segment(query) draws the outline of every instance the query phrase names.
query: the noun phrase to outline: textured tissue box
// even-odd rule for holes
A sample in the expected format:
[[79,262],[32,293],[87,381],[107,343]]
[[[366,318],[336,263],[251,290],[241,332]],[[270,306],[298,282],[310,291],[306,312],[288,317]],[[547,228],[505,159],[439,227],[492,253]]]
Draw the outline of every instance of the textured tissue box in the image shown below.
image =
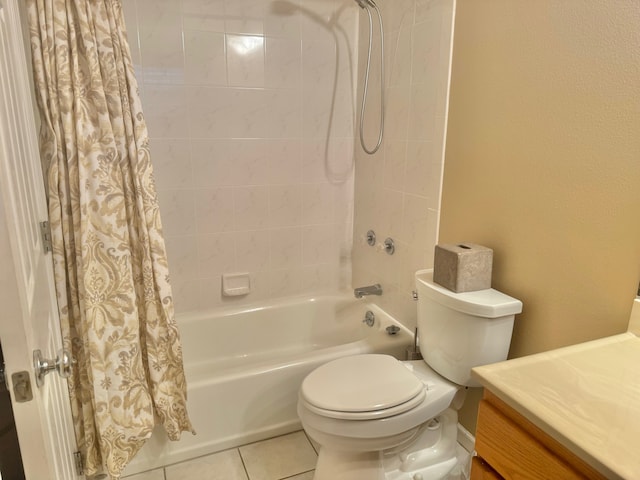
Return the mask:
[[492,249],[480,245],[469,243],[451,244],[436,245],[435,250],[433,280],[438,284],[457,293],[482,290],[491,288],[492,265],[493,255]]

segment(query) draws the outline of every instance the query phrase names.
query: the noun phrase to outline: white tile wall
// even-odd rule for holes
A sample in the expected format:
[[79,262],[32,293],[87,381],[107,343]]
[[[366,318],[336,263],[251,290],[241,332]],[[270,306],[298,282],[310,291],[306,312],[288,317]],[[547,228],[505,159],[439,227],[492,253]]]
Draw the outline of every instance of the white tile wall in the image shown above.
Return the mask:
[[[357,29],[360,10],[354,3],[335,0],[124,0],[125,18],[151,139],[152,155],[171,270],[176,309],[180,311],[211,307],[227,302],[247,302],[308,291],[333,290],[349,286],[351,278],[350,262],[353,198],[353,151]],[[243,271],[251,274],[252,294],[231,300],[220,295],[220,274]]]
[[[416,307],[411,295],[414,285],[413,275],[417,269],[433,267],[433,252],[437,239],[444,144],[454,5],[454,0],[396,0],[381,2],[386,35],[385,56],[387,62],[386,95],[387,104],[385,141],[380,151],[372,157],[365,155],[356,145],[356,180],[353,261],[353,284],[364,285],[379,282],[383,287],[384,293],[379,302],[412,329],[416,324]],[[389,257],[378,248],[369,247],[365,242],[366,232],[374,228],[380,241],[389,236],[395,239],[396,253]],[[375,144],[379,111],[376,97],[371,95],[365,130],[369,145]],[[359,63],[362,72],[366,53],[368,26],[363,22],[360,32]],[[374,64],[370,93],[379,88],[379,78]]]

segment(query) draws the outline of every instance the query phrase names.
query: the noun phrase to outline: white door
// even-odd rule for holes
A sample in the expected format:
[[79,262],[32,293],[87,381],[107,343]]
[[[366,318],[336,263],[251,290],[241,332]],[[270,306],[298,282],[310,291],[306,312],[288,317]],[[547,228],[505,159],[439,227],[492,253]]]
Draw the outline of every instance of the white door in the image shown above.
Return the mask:
[[[72,454],[76,451],[66,381],[53,372],[47,375],[42,386],[38,387],[35,382],[32,356],[34,350],[40,349],[46,359],[54,359],[61,346],[60,331],[53,285],[51,254],[44,251],[38,223],[47,219],[44,189],[38,152],[34,110],[21,27],[18,0],[0,0],[0,296],[0,334],[5,360],[5,364],[25,473],[28,480],[72,480],[77,478]],[[32,401],[18,402],[19,391],[12,386],[12,374],[28,371],[33,395]]]

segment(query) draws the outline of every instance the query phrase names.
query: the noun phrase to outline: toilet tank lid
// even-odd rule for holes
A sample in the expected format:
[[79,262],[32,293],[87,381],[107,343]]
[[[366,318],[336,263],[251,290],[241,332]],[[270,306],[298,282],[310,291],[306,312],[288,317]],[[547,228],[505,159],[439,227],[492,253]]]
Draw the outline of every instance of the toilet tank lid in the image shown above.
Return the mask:
[[493,289],[488,289],[470,292],[456,293],[435,283],[433,279],[433,269],[417,271],[415,275],[418,295],[424,295],[434,301],[457,311],[468,314],[488,318],[496,318],[504,316],[517,314],[522,312],[522,302],[505,294]]

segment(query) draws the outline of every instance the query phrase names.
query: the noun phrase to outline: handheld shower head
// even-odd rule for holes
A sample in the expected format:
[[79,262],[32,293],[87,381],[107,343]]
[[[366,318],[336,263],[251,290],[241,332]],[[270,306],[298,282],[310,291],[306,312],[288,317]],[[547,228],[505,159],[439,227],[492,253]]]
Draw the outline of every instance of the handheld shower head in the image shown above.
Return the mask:
[[375,2],[374,4],[373,0],[355,0],[358,5],[363,9],[372,6],[370,7],[375,7]]
[[[385,50],[384,45],[384,31],[382,15],[374,0],[355,0],[358,5],[367,13],[369,26],[369,43],[367,57],[367,64],[365,73],[361,108],[360,111],[360,123],[359,127],[360,133],[360,142],[364,152],[370,155],[375,154],[379,149],[383,140],[384,132],[385,102],[384,94],[385,90],[384,55]],[[373,35],[372,14],[371,10],[375,10],[379,21],[380,43],[380,119],[378,139],[376,144],[371,150],[367,147],[364,136],[364,122],[370,72]]]

